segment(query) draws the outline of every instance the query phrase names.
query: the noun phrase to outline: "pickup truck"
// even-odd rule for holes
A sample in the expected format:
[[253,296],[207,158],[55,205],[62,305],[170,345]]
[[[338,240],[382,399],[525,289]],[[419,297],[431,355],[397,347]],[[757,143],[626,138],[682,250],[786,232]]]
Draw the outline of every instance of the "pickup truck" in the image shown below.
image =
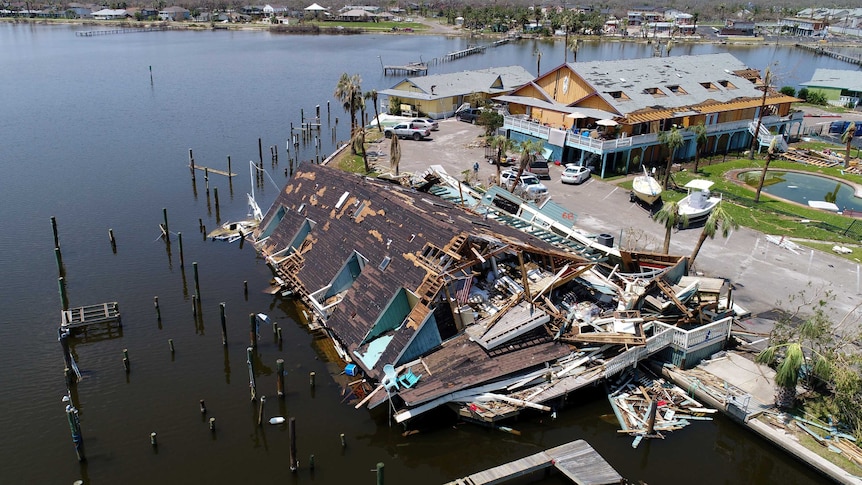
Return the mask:
[[394,126],[385,128],[384,135],[387,138],[391,138],[393,134],[402,139],[411,138],[414,140],[420,140],[430,136],[430,130],[423,128],[412,128],[410,123],[402,123]]

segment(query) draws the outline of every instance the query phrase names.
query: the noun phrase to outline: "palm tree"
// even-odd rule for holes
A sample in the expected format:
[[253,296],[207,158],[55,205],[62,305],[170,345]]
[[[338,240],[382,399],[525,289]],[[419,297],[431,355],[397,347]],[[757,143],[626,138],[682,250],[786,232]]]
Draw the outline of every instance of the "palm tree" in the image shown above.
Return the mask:
[[774,138],[771,142],[768,148],[764,166],[761,175],[759,183],[754,201],[756,204],[759,200],[766,176],[769,165],[772,160],[777,142],[777,138]]
[[509,189],[513,193],[523,173],[536,159],[536,154],[543,149],[544,145],[543,140],[524,140],[519,143],[520,152],[519,163],[519,168],[515,179],[512,185]]
[[702,230],[697,243],[691,255],[689,264],[692,264],[698,255],[701,248],[707,237],[713,240],[716,234],[720,229],[723,238],[727,238],[731,230],[738,229],[739,225],[732,217],[729,212],[724,209],[720,201],[709,215]]
[[769,365],[773,364],[777,359],[776,353],[780,350],[784,349],[784,356],[777,368],[774,380],[776,388],[775,403],[780,409],[789,409],[794,406],[796,399],[796,387],[799,381],[801,369],[805,363],[805,358],[801,343],[794,342],[778,346],[769,346],[756,357],[757,362]]
[[697,174],[698,172],[699,160],[701,155],[702,149],[708,142],[707,129],[702,122],[690,128],[690,129],[694,134],[694,139],[696,147],[695,152],[695,158],[694,173]]
[[670,153],[667,163],[663,180],[663,189],[667,191],[672,166],[674,161],[675,154],[677,149],[682,146],[684,142],[682,134],[676,125],[672,125],[671,130],[659,132],[658,137],[658,141],[663,144],[669,149]]
[[491,138],[490,145],[496,152],[495,164],[497,173],[496,182],[499,186],[500,183],[501,167],[507,152],[513,150],[515,146],[514,140],[508,138],[502,135],[498,135]]
[[374,107],[375,118],[377,121],[378,131],[382,133],[382,127],[380,121],[378,109],[378,95],[377,91],[372,89],[372,90],[363,94],[363,98],[367,100],[367,99],[371,99]]
[[772,74],[770,69],[768,66],[765,70],[763,81],[763,93],[760,110],[759,109],[757,124],[754,132],[751,146],[749,159],[754,161],[755,152],[757,149],[758,140],[763,117],[765,112],[766,104],[766,99],[772,80]]
[[855,135],[856,131],[856,123],[851,121],[842,135],[842,140],[846,145],[846,153],[845,157],[844,168],[849,168],[850,162],[850,153],[852,141]]
[[342,104],[345,110],[350,113],[351,125],[351,138],[353,138],[356,125],[356,113],[361,103],[362,98],[361,83],[361,77],[357,74],[351,76],[344,72],[337,83],[334,95]]
[[666,230],[663,245],[663,250],[664,254],[669,254],[669,248],[672,230],[678,225],[688,226],[687,216],[681,215],[679,212],[679,206],[677,202],[673,201],[669,201],[664,203],[661,209],[655,214],[655,220],[664,226]]

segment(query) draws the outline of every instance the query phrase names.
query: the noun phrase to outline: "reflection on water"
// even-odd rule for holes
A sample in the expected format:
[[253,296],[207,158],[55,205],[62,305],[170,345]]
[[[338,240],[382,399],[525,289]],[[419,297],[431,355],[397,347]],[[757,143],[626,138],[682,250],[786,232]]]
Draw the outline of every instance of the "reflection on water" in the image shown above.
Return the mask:
[[[862,199],[856,197],[853,187],[830,178],[805,173],[769,170],[764,181],[763,192],[778,197],[805,205],[810,201],[824,201],[834,203],[842,210],[846,209],[858,211],[862,210]],[[756,170],[741,173],[738,177],[748,185],[756,189],[762,172]]]

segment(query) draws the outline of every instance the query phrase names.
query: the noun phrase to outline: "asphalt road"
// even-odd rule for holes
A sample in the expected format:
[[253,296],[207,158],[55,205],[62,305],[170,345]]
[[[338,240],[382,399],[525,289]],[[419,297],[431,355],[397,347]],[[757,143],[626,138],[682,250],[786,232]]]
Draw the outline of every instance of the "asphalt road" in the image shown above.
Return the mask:
[[[723,240],[719,234],[714,240],[707,240],[696,259],[695,270],[707,276],[729,279],[733,284],[735,302],[755,315],[778,307],[791,308],[779,302],[788,302],[789,297],[803,291],[809,299],[824,290],[830,290],[836,295],[829,312],[838,323],[850,312],[854,312],[842,328],[857,328],[860,324],[859,312],[853,310],[860,302],[860,266],[831,254],[802,248],[796,253],[767,241],[764,234],[747,228],[740,228]],[[564,185],[558,180],[562,167],[551,166],[551,180],[544,180],[553,200],[578,214],[576,225],[588,233],[613,235],[617,246],[621,242],[628,248],[660,252],[665,228],[650,218],[649,213],[639,205],[631,202],[627,190],[594,177],[579,186]],[[400,144],[402,151],[401,172],[420,172],[435,164],[442,165],[450,175],[461,178],[461,171],[472,170],[475,161],[480,163],[479,180],[486,181],[496,173],[496,168],[485,161],[481,127],[450,119],[440,121],[440,130],[432,133],[432,138],[422,141],[402,140]],[[670,247],[671,254],[689,255],[693,249],[701,232],[698,227],[673,232]],[[389,140],[383,140],[378,148],[389,153]],[[388,165],[388,157],[377,163]]]

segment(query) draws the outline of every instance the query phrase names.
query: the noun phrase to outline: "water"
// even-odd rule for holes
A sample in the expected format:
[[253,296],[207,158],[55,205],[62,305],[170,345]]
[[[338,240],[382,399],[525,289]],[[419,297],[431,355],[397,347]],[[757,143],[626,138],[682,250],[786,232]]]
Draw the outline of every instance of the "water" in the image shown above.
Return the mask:
[[[764,183],[763,191],[768,194],[805,205],[810,201],[823,201],[835,203],[840,209],[848,209],[858,211],[862,210],[862,200],[855,196],[854,187],[831,178],[796,172],[779,171],[769,170]],[[740,178],[748,185],[756,188],[760,181],[761,171],[748,171],[740,174]]]
[[[364,90],[389,88],[401,79],[382,76],[380,65],[431,59],[467,47],[467,39],[420,36],[295,37],[255,32],[164,32],[77,38],[73,28],[0,24],[0,165],[0,205],[3,209],[0,341],[4,342],[0,366],[3,483],[134,483],[337,482],[371,483],[374,463],[386,462],[387,483],[435,484],[578,438],[585,438],[625,476],[656,484],[696,479],[702,483],[817,483],[820,477],[724,419],[699,423],[635,450],[602,416],[612,413],[601,391],[575,393],[557,420],[531,414],[511,424],[522,436],[456,423],[444,412],[411,425],[421,433],[403,438],[401,426],[388,427],[385,412],[370,413],[341,403],[341,388],[326,372],[339,372],[297,320],[291,302],[262,293],[271,274],[249,246],[204,241],[198,230],[198,218],[211,230],[221,221],[245,218],[245,192],[249,191],[248,161],[257,159],[257,137],[262,138],[265,159],[270,145],[280,146],[280,166],[264,162],[276,185],[283,184],[289,126],[320,103],[324,118],[323,155],[334,149],[328,130],[338,116],[337,139],[346,139],[347,116],[331,96],[340,73],[361,74]],[[61,353],[55,337],[60,307],[49,217],[56,215],[72,307],[117,300],[123,313],[123,335],[74,343],[74,355],[85,376],[72,395],[80,409],[88,463],[77,464],[60,398],[65,393]],[[296,416],[301,470],[292,476],[287,470],[287,426],[256,427],[256,407],[249,402],[246,357],[249,312],[267,312],[285,330],[282,348],[265,327],[256,356],[259,394],[268,395],[266,416]],[[431,67],[434,73],[516,64],[535,71],[535,47],[541,48],[543,72],[563,61],[562,44],[530,41],[487,50],[485,54]],[[784,48],[738,48],[731,52],[758,69],[775,60],[798,69],[787,83],[808,80],[815,58]],[[581,61],[649,56],[648,45],[586,43],[578,53]],[[232,182],[213,174],[208,185],[220,195],[220,218],[216,217],[213,192],[207,196],[201,171],[193,187],[187,166],[190,147],[198,164],[225,170],[228,154],[238,176]],[[177,240],[169,247],[158,239],[162,208],[167,208],[171,232],[182,232],[186,267],[180,269]],[[283,403],[274,398],[276,358],[286,359],[288,396]],[[193,261],[199,265],[203,321],[192,317]],[[226,302],[229,346],[221,347],[218,303]],[[275,197],[277,188],[269,182],[255,191],[264,209]],[[673,54],[717,52],[721,46],[675,46]],[[218,423],[213,436],[197,407],[202,398]],[[132,372],[127,377],[122,368],[122,349],[129,349]],[[152,297],[159,296],[163,322],[157,324]],[[839,66],[839,61],[817,57],[818,67]],[[315,158],[311,145],[301,148],[300,160]],[[111,252],[107,229],[113,229],[119,251]],[[318,373],[316,391],[309,390],[308,372]],[[151,449],[148,434],[158,432],[159,448]],[[313,473],[305,466],[313,453],[317,466]],[[342,451],[338,434],[346,434],[349,446]],[[170,355],[167,340],[173,339],[177,353]],[[249,283],[249,297],[243,297],[243,280]],[[327,122],[326,102],[331,101],[331,118]]]

